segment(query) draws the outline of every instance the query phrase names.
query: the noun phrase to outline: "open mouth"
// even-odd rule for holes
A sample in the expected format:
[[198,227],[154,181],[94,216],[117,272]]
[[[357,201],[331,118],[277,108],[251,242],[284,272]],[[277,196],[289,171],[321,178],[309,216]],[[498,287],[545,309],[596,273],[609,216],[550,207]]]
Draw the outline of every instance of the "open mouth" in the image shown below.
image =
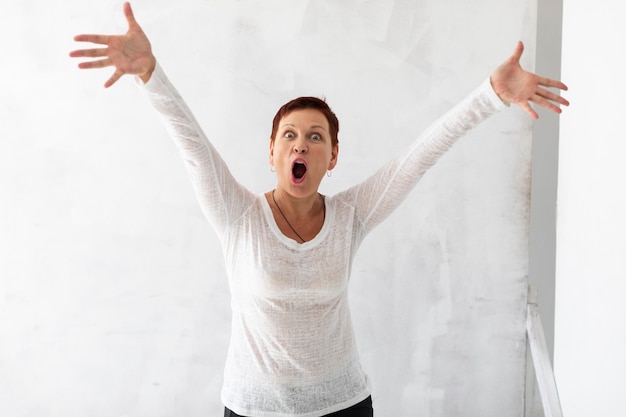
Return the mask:
[[293,177],[297,180],[301,180],[305,176],[307,169],[307,168],[304,162],[299,161],[295,161],[292,167],[292,173]]

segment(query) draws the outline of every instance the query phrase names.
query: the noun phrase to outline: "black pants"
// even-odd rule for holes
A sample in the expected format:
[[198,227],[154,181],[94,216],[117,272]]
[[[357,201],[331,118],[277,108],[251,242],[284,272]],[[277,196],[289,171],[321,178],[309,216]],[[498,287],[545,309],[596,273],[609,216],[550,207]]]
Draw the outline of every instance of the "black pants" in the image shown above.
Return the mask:
[[[363,401],[349,408],[333,413],[329,414],[323,417],[373,417],[373,412],[372,401],[371,396]],[[224,417],[245,417],[236,414],[227,408],[225,408]]]

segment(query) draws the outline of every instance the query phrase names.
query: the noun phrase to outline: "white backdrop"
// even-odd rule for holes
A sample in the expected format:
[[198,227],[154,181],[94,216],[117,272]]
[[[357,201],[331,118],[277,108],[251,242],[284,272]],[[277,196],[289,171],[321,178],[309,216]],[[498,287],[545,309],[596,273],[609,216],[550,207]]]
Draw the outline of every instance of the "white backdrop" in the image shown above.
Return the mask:
[[[626,85],[614,82],[621,74],[620,67],[626,56],[621,40],[626,36],[626,27],[620,24],[614,3],[604,0],[589,8],[575,1],[564,1],[563,26],[563,75],[572,91],[567,95],[573,104],[561,124],[561,143],[559,153],[559,171],[556,286],[555,355],[554,366],[564,413],[568,417],[579,417],[593,415],[625,415],[624,393],[626,368],[626,307],[624,300],[626,293],[626,242],[623,237],[626,230],[626,167],[623,156],[626,152],[623,129],[620,121],[623,117],[622,97],[626,94]],[[590,76],[597,63],[602,63],[603,76],[593,82]],[[595,28],[586,37],[581,32],[587,28]]]
[[[4,40],[0,68],[0,416],[205,416],[221,414],[219,393],[229,333],[229,299],[218,240],[201,215],[175,147],[130,78],[108,90],[101,87],[112,71],[79,71],[67,53],[77,47],[71,36],[86,32],[120,33],[126,30],[121,1],[67,0],[62,3],[13,0],[0,4],[0,38]],[[480,83],[512,51],[518,38],[525,41],[524,67],[534,68],[536,0],[483,0],[273,1],[136,0],[133,4],[137,18],[151,38],[156,55],[239,180],[256,193],[274,187],[267,159],[271,118],[283,102],[302,94],[326,97],[341,120],[339,166],[321,190],[330,195],[372,174],[385,160],[402,151],[421,130]],[[515,107],[490,119],[461,141],[421,182],[405,204],[367,239],[356,260],[351,286],[351,302],[363,364],[372,381],[377,416],[523,416],[525,356],[524,326],[528,261],[528,230],[531,120]]]

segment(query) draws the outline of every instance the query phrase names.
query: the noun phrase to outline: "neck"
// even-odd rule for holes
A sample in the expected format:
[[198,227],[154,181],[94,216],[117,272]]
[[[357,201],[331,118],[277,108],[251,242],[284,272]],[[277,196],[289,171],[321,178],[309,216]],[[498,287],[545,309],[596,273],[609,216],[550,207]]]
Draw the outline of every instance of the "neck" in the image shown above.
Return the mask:
[[301,243],[304,243],[312,239],[320,232],[325,220],[325,203],[323,197],[318,193],[305,199],[296,199],[286,194],[281,194],[277,189],[267,193],[266,197],[271,207],[277,224],[283,234]]
[[272,193],[272,196],[275,201],[280,207],[284,214],[288,215],[290,219],[299,220],[304,220],[308,219],[312,216],[319,214],[323,210],[324,206],[323,197],[317,192],[309,196],[300,198],[294,197],[287,193],[283,192],[279,189],[275,189]]

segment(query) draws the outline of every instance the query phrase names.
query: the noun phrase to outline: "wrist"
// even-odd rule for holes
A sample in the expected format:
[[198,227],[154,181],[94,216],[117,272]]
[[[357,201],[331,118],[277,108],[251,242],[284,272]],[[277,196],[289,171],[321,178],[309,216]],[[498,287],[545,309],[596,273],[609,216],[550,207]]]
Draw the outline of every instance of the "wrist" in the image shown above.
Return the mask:
[[491,87],[494,92],[502,102],[508,106],[510,105],[510,101],[506,100],[501,93],[497,88],[493,80],[493,76],[490,76],[489,79]]
[[150,79],[156,67],[156,59],[153,54],[152,56],[151,54],[150,61],[150,65],[147,71],[141,74],[138,74],[139,77],[145,85]]

